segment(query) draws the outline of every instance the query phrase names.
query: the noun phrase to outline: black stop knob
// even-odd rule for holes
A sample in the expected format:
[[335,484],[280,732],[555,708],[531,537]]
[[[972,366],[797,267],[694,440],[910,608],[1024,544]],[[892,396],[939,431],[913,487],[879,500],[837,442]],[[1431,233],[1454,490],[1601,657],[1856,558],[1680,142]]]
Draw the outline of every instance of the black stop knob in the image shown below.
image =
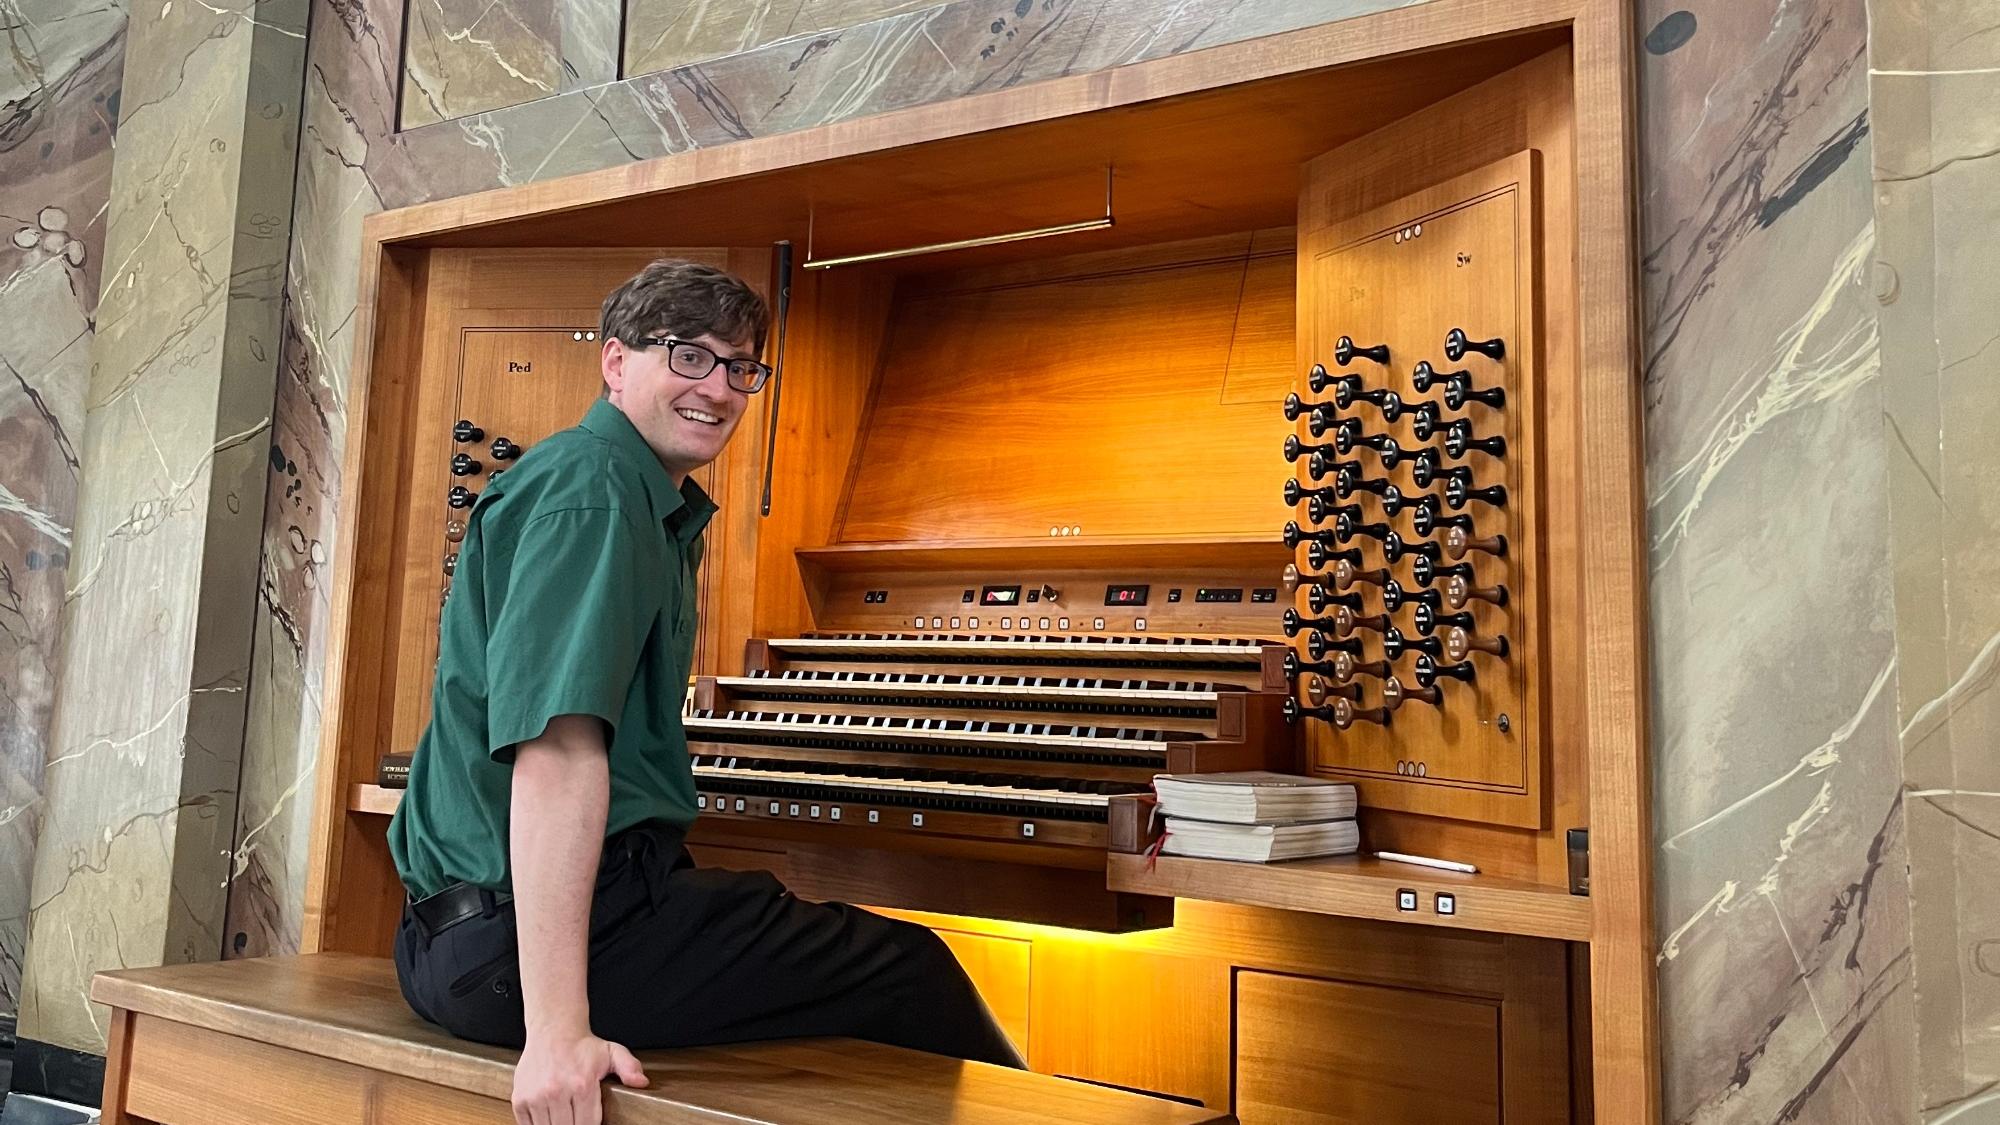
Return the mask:
[[1447,406],[1453,410],[1462,409],[1469,401],[1478,401],[1496,409],[1504,406],[1505,398],[1504,390],[1499,387],[1492,387],[1479,390],[1472,389],[1470,380],[1449,382],[1445,387],[1444,396]]
[[1413,432],[1419,441],[1429,441],[1442,424],[1443,412],[1443,403],[1421,400],[1415,403],[1405,403],[1405,407],[1410,411]]
[[1372,493],[1378,495],[1386,495],[1394,491],[1394,486],[1385,478],[1362,478],[1357,473],[1344,471],[1336,475],[1335,490],[1340,497],[1344,498],[1357,491]]
[[1334,709],[1329,706],[1307,707],[1302,705],[1294,698],[1287,698],[1283,705],[1283,717],[1288,724],[1296,724],[1307,717],[1331,723],[1334,719]]
[[1445,503],[1454,510],[1462,509],[1470,502],[1477,501],[1497,507],[1506,507],[1507,493],[1504,486],[1496,485],[1478,489],[1469,488],[1469,471],[1466,478],[1454,477],[1447,481],[1444,491]]
[[1314,672],[1344,680],[1348,677],[1337,674],[1338,662],[1313,662],[1300,660],[1296,651],[1287,650],[1283,655],[1281,668],[1287,680],[1296,680],[1303,672]]
[[1463,369],[1449,372],[1439,372],[1427,360],[1418,362],[1412,370],[1412,384],[1419,393],[1427,393],[1434,387],[1448,387],[1462,383],[1469,385],[1471,380],[1470,372]]
[[1321,497],[1334,498],[1339,495],[1332,486],[1316,487],[1304,487],[1295,479],[1287,479],[1284,483],[1283,490],[1285,502],[1289,506],[1295,506],[1307,497]]
[[450,464],[450,470],[453,476],[466,476],[478,473],[481,469],[481,464],[466,453],[461,452],[453,455]]
[[1358,658],[1362,651],[1362,640],[1358,637],[1336,638],[1327,632],[1315,631],[1308,636],[1307,647],[1309,654],[1316,660],[1323,660],[1332,654],[1339,653]]
[[1442,596],[1438,590],[1428,588],[1415,592],[1411,592],[1404,589],[1399,582],[1392,580],[1383,587],[1383,601],[1388,610],[1395,612],[1406,604],[1426,605],[1434,609],[1441,607]]
[[1358,535],[1379,540],[1385,540],[1395,532],[1385,523],[1372,523],[1364,524],[1346,514],[1342,514],[1335,522],[1335,534],[1338,542],[1347,543]]
[[1413,564],[1413,574],[1418,584],[1429,587],[1439,578],[1462,577],[1468,579],[1473,578],[1473,567],[1467,563],[1456,563],[1443,567],[1430,558],[1417,558]]
[[1378,364],[1388,364],[1390,356],[1389,348],[1385,343],[1366,347],[1357,346],[1351,337],[1343,334],[1335,344],[1335,357],[1337,364],[1344,366],[1351,363],[1356,358],[1366,359]]
[[1363,434],[1358,424],[1336,435],[1336,447],[1342,454],[1350,452],[1357,446],[1368,447],[1378,452],[1385,467],[1393,467],[1401,455],[1399,445],[1393,436],[1385,434]]
[[1416,678],[1419,684],[1425,687],[1431,687],[1439,678],[1448,678],[1470,683],[1475,679],[1475,669],[1473,664],[1468,661],[1451,664],[1439,664],[1434,656],[1430,654],[1419,655],[1416,664]]
[[490,446],[490,453],[495,460],[502,461],[512,460],[519,457],[522,451],[518,445],[505,437],[497,437]]
[[1476,625],[1473,615],[1463,611],[1449,614],[1440,614],[1432,604],[1418,605],[1415,614],[1415,621],[1418,631],[1425,636],[1433,635],[1439,627],[1456,627],[1462,629],[1471,629]]
[[1323,569],[1332,563],[1346,561],[1359,565],[1363,559],[1359,549],[1350,548],[1337,550],[1322,542],[1314,541],[1307,546],[1307,557],[1309,565],[1316,569]]
[[1439,480],[1459,480],[1469,485],[1473,479],[1472,469],[1462,466],[1446,467],[1440,451],[1432,448],[1425,448],[1417,451],[1412,467],[1412,475],[1418,486],[1427,488]]
[[1444,444],[1446,452],[1454,459],[1464,459],[1471,451],[1478,451],[1497,458],[1504,458],[1506,449],[1505,437],[1497,436],[1478,439],[1473,438],[1471,424],[1464,419],[1455,420],[1446,427]]
[[1306,531],[1301,528],[1296,521],[1288,521],[1283,530],[1283,540],[1288,547],[1295,548],[1302,542],[1315,541],[1322,542],[1334,540],[1337,532],[1322,530]]
[[1302,456],[1324,452],[1329,454],[1337,452],[1331,444],[1316,444],[1301,441],[1295,433],[1286,437],[1283,448],[1285,460],[1289,463],[1294,463]]
[[1429,536],[1438,528],[1459,527],[1470,533],[1473,526],[1472,517],[1463,515],[1453,516],[1443,516],[1436,505],[1426,505],[1419,508],[1413,518],[1413,525],[1420,535]]
[[1439,507],[1439,500],[1435,495],[1425,494],[1408,496],[1393,488],[1382,499],[1382,505],[1385,513],[1392,517],[1399,516],[1404,510],[1413,509],[1420,511],[1436,511]]
[[1283,402],[1283,413],[1287,420],[1296,420],[1299,416],[1317,408],[1320,404],[1306,402],[1297,393],[1288,393]]
[[1330,374],[1324,366],[1316,363],[1309,372],[1308,379],[1308,386],[1315,393],[1322,393],[1329,387],[1335,384],[1338,380],[1353,377],[1348,375],[1336,376]]
[[1442,641],[1434,637],[1427,637],[1417,640],[1409,640],[1399,629],[1392,628],[1385,633],[1383,647],[1385,655],[1390,661],[1398,660],[1406,652],[1415,652],[1435,657],[1443,655]]
[[1355,519],[1361,518],[1362,510],[1358,504],[1340,504],[1330,502],[1319,496],[1313,496],[1308,505],[1308,516],[1313,523],[1323,523],[1345,514]]
[[1426,557],[1436,561],[1440,556],[1440,549],[1437,543],[1428,540],[1411,543],[1402,539],[1399,534],[1392,532],[1390,536],[1383,540],[1383,550],[1385,558],[1392,563],[1396,562],[1407,555]]
[[454,509],[463,509],[470,508],[477,501],[477,494],[469,489],[462,485],[455,485],[450,488],[447,497],[448,505]]
[[454,442],[463,444],[480,441],[484,436],[483,430],[469,420],[461,419],[454,424],[452,433]]
[[1458,363],[1467,353],[1476,352],[1496,361],[1504,357],[1504,341],[1498,337],[1485,340],[1471,340],[1463,329],[1454,327],[1447,333],[1444,346],[1447,358]]
[[1328,476],[1343,472],[1359,473],[1362,467],[1360,461],[1329,459],[1328,452],[1333,447],[1319,446],[1308,460],[1308,470],[1312,480],[1322,480]]
[[1315,437],[1321,437],[1329,430],[1335,430],[1336,449],[1343,454],[1351,447],[1341,445],[1340,441],[1346,434],[1359,434],[1361,425],[1358,419],[1341,417],[1332,404],[1320,404],[1312,408],[1308,422],[1308,431]]
[[1324,586],[1315,585],[1309,592],[1307,600],[1310,608],[1316,613],[1323,613],[1330,608],[1346,608],[1352,611],[1359,611],[1362,607],[1362,596],[1357,592],[1333,593]]

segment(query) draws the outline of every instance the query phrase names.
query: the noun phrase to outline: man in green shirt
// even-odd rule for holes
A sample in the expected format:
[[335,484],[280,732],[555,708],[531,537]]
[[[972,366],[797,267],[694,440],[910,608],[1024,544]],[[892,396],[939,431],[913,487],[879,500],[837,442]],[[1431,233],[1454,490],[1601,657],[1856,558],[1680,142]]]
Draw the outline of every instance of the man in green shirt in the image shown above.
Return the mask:
[[513,1087],[516,1120],[533,1125],[594,1125],[601,1118],[600,1081],[609,1073],[631,1086],[647,1082],[629,1050],[798,1035],[852,1036],[1018,1067],[1019,1057],[946,947],[931,931],[850,907],[796,900],[771,875],[695,868],[682,844],[697,807],[681,711],[694,645],[703,528],[716,508],[688,474],[716,458],[771,371],[758,360],[769,317],[763,300],[738,279],[695,262],[657,261],[615,291],[603,303],[601,369],[606,394],[575,427],[544,439],[487,487],[470,512],[441,626],[432,715],[414,756],[407,791],[390,828],[390,848],[410,897],[395,944],[401,990],[415,1011],[463,1038],[523,1048]]

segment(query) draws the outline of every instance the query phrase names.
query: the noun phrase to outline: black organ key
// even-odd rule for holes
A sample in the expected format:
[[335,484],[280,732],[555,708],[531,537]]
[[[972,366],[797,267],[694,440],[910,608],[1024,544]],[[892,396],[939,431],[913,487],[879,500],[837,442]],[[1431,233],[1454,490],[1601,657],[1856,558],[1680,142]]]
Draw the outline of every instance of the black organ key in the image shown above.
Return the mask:
[[1387,365],[1390,358],[1390,352],[1386,343],[1365,347],[1358,346],[1350,336],[1343,335],[1336,341],[1335,356],[1337,365],[1346,366],[1358,358],[1369,360],[1377,364]]
[[463,509],[470,508],[476,502],[478,494],[462,485],[453,485],[447,493],[447,504],[454,509]]
[[482,440],[484,436],[484,431],[469,420],[461,419],[454,424],[452,432],[454,443],[467,444]]
[[481,463],[465,453],[461,452],[453,455],[450,464],[450,470],[453,476],[468,476],[478,473],[482,468]]
[[1503,359],[1505,352],[1504,342],[1500,337],[1484,340],[1472,340],[1462,328],[1453,327],[1446,335],[1444,346],[1447,358],[1454,362],[1460,361],[1466,354],[1475,352],[1497,361]]

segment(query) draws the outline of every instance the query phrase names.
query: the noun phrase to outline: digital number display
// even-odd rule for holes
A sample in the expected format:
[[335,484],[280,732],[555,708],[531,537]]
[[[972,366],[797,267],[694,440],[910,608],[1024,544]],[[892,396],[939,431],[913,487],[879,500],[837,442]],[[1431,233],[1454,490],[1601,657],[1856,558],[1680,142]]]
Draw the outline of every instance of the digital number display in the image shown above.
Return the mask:
[[1018,585],[1011,586],[985,586],[980,590],[979,602],[980,606],[992,606],[1009,607],[1019,604],[1022,587]]
[[1148,603],[1149,585],[1137,584],[1135,585],[1107,585],[1104,603],[1107,606],[1143,606]]

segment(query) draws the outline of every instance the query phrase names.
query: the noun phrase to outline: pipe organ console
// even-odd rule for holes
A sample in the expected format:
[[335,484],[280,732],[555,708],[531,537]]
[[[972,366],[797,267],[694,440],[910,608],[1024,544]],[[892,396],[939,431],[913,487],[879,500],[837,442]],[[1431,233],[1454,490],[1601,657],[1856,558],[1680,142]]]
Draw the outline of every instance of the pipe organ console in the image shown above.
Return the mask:
[[[788,307],[784,413],[760,398],[702,484],[718,501],[700,586],[701,634],[684,713],[701,815],[689,841],[698,863],[775,871],[796,893],[902,912],[945,935],[1037,1070],[1229,1107],[1243,1121],[1583,1123],[1610,1090],[1618,1122],[1645,1120],[1622,1013],[1650,1010],[1640,740],[1636,568],[1618,563],[1637,529],[1627,357],[1602,335],[1630,312],[1625,225],[1606,219],[1601,142],[1627,126],[1572,96],[1583,66],[1568,23],[1547,14],[1458,43],[1436,3],[1342,23],[1343,44],[1394,18],[1430,29],[1429,57],[1397,30],[1393,58],[1319,67],[1255,46],[1254,83],[1217,59],[1206,79],[1022,103],[1023,123],[995,130],[946,106],[903,111],[926,125],[896,142],[743,142],[672,167],[375,217],[348,466],[309,947],[385,953],[400,896],[382,841],[399,762],[427,721],[437,622],[477,495],[597,396],[596,302],[645,261],[666,253],[712,261],[771,289],[781,240],[807,249]],[[1364,849],[1463,862],[1470,874],[1353,856],[1253,865],[1157,854],[1156,776],[1264,769],[1354,783]],[[1009,215],[1038,235],[1075,228],[1064,208],[1102,205],[1105,164],[1129,210],[1093,233],[967,238]],[[698,248],[633,246],[632,230],[683,230]]]

